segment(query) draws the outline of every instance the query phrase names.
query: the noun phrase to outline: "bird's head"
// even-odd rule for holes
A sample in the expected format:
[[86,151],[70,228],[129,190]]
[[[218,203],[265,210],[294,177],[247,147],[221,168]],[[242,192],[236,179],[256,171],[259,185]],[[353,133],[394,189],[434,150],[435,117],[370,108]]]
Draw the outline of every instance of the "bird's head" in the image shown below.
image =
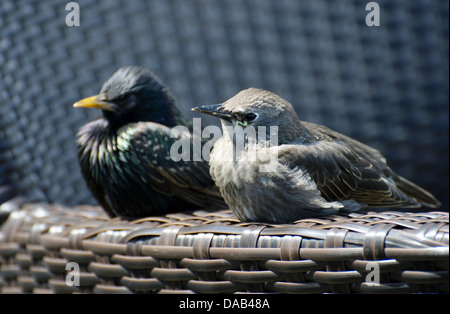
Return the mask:
[[298,132],[304,129],[292,105],[287,101],[275,94],[265,90],[253,88],[249,88],[240,92],[222,104],[201,106],[191,110],[214,116],[221,119],[222,126],[242,126],[244,129],[252,125],[256,129],[260,126],[265,126],[268,132],[270,126],[277,126],[281,142],[287,142],[294,139]]
[[104,83],[99,94],[94,96],[83,99],[75,103],[73,107],[95,108],[101,110],[106,120],[111,124],[117,127],[130,123],[142,121],[149,121],[156,122],[170,126],[173,126],[180,122],[181,115],[174,104],[174,98],[168,88],[152,72],[137,66],[129,66],[120,68]]

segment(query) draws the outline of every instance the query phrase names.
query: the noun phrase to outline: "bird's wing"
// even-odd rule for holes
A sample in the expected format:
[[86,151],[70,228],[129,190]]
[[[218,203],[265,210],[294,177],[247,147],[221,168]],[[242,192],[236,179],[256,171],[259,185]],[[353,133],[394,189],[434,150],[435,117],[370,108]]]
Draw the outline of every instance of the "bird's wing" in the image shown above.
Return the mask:
[[319,140],[309,143],[300,143],[280,146],[278,153],[278,161],[292,168],[299,167],[306,170],[314,181],[324,197],[329,201],[351,199],[371,207],[416,207],[421,206],[418,202],[401,191],[397,186],[396,182],[398,176],[387,166],[385,158],[377,151],[357,141],[324,127],[307,123],[307,127],[315,133]]
[[[219,190],[210,176],[208,163],[204,160],[198,161],[193,161],[192,139],[188,139],[189,148],[188,159],[176,161],[170,156],[171,146],[181,139],[170,137],[170,128],[158,123],[146,122],[141,122],[129,125],[121,131],[121,135],[118,140],[118,148],[130,155],[138,161],[139,169],[134,169],[134,172],[138,171],[141,180],[147,183],[153,189],[162,194],[174,196],[194,204],[204,207],[208,205],[219,206],[222,208],[226,207]],[[175,153],[180,153],[182,148],[180,146]],[[124,138],[123,144],[119,143],[121,138]]]

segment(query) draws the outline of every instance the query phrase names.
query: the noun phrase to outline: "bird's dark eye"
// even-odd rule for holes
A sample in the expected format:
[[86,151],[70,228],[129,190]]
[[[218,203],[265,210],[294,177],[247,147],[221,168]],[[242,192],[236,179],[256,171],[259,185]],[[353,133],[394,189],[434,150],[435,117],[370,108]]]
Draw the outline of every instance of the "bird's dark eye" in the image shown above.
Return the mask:
[[122,101],[129,99],[132,94],[131,92],[127,92],[120,94],[117,98],[117,100]]
[[253,113],[249,113],[245,115],[244,118],[247,121],[252,121],[256,119],[257,117],[257,115]]

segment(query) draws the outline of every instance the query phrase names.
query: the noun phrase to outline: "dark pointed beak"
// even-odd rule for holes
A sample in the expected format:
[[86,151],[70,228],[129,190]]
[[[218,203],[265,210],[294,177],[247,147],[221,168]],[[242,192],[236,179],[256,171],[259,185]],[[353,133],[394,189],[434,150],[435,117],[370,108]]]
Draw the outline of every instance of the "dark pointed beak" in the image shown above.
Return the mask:
[[230,112],[227,111],[222,108],[223,104],[216,104],[212,105],[208,105],[192,108],[192,111],[200,112],[206,114],[214,116],[224,120],[231,121],[231,119],[235,117],[235,115]]
[[103,94],[99,94],[99,95],[92,96],[81,100],[72,105],[77,108],[79,107],[99,109],[109,111],[113,111],[116,109],[116,105],[112,103],[105,100],[105,96]]

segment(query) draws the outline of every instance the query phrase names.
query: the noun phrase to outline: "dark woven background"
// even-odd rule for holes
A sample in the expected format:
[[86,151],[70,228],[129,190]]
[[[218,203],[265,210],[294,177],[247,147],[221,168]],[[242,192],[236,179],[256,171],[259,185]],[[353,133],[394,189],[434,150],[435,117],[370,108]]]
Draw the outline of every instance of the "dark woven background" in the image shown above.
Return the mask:
[[388,159],[393,169],[434,193],[444,204],[443,209],[448,210],[448,110],[449,106],[448,61],[448,1],[378,1],[381,9],[381,27],[368,27],[365,23],[367,1],[283,0],[192,0],[139,0],[77,1],[81,9],[81,27],[65,26],[66,0],[1,0],[0,5],[0,203],[17,194],[32,194],[45,200],[71,205],[94,202],[80,175],[75,152],[75,133],[80,126],[99,113],[92,111],[72,108],[73,102],[98,92],[102,84],[119,66],[136,64],[154,70],[173,91],[183,112],[192,115],[189,109],[194,106],[224,101],[242,89],[252,86],[271,90],[292,102],[303,120],[321,123],[379,149]]

